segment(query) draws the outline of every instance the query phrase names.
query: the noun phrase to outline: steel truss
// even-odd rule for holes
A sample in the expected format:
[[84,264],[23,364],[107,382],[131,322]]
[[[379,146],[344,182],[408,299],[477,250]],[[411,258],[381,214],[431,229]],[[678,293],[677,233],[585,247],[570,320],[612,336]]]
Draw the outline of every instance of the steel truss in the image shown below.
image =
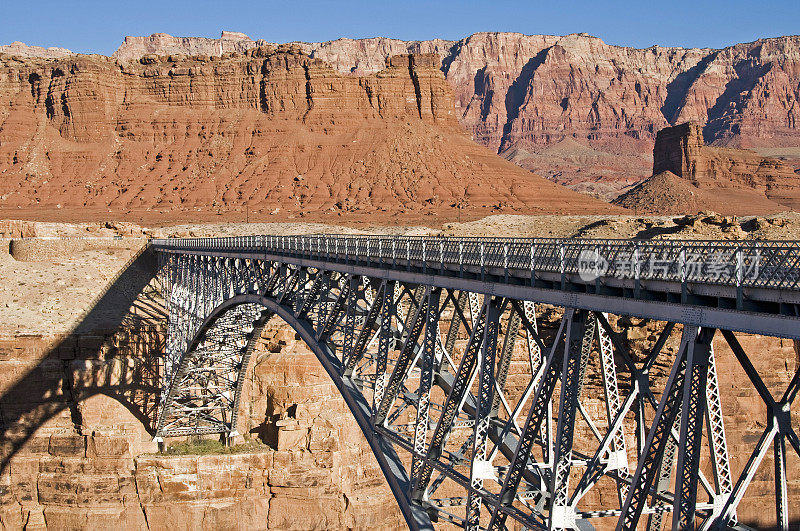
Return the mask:
[[[516,281],[482,272],[483,283],[465,283],[463,289],[434,280],[438,272],[386,260],[386,271],[406,270],[404,274],[376,274],[376,268],[330,262],[284,257],[157,247],[169,313],[166,374],[156,437],[210,433],[236,436],[238,401],[251,353],[265,323],[275,314],[295,328],[319,358],[344,397],[377,457],[410,527],[425,528],[444,521],[471,529],[503,529],[513,524],[531,529],[589,529],[595,526],[660,529],[666,519],[674,529],[741,528],[736,511],[771,444],[774,452],[777,527],[788,529],[791,504],[787,496],[786,445],[800,454],[800,443],[790,423],[790,409],[800,387],[800,372],[796,372],[780,400],[772,396],[732,331],[675,320],[658,323],[658,337],[643,356],[630,353],[621,319],[579,304],[546,305],[533,300],[496,294],[493,285]],[[740,475],[732,474],[712,340],[726,341],[768,409],[767,427]],[[397,241],[381,240],[385,251],[393,244],[395,257],[404,250]],[[656,376],[655,365],[671,367],[666,379]],[[667,348],[670,336],[681,336],[678,349]],[[344,251],[359,257],[358,248]]]

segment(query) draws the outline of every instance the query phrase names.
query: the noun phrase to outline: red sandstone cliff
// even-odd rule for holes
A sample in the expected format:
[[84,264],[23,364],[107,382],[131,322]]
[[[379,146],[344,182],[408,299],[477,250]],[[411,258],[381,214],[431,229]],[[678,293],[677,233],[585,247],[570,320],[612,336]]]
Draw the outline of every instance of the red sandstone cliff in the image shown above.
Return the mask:
[[[323,43],[292,43],[295,48],[332,66],[334,70],[347,76],[375,74],[385,68],[386,58],[407,53],[432,54],[452,89],[455,119],[478,141],[517,164],[560,183],[609,199],[649,175],[656,130],[690,120],[704,124],[703,135],[706,142],[718,146],[753,148],[771,156],[784,157],[792,168],[800,168],[800,103],[800,36],[763,39],[718,50],[652,46],[646,49],[611,46],[590,35],[545,36],[510,33],[478,33],[461,40],[404,41],[386,38],[344,39]],[[127,37],[113,57],[124,64],[133,64],[140,59],[156,60],[155,55],[199,55],[209,61],[214,57],[240,53],[265,44],[241,34],[225,32],[220,39],[178,38],[159,33],[148,37]]]
[[154,219],[166,213],[204,219],[219,212],[248,208],[250,212],[330,215],[345,213],[374,217],[406,213],[457,215],[457,207],[477,215],[499,210],[525,213],[548,212],[599,212],[614,208],[548,182],[506,161],[471,141],[456,121],[451,90],[438,68],[438,59],[430,55],[398,56],[385,61],[385,69],[365,77],[343,76],[321,60],[308,57],[293,47],[263,47],[223,57],[145,56],[139,61],[123,63],[99,56],[75,56],[61,60],[2,60],[0,73],[0,210],[15,218],[20,210],[38,216],[61,212],[84,216],[113,213],[123,216],[146,213]]
[[[564,36],[526,35],[514,33],[477,33],[459,41],[405,41],[383,38],[354,40],[342,39],[325,43],[297,43],[304,51],[333,65],[341,72],[371,73],[381,69],[385,58],[400,53],[434,53],[440,58],[441,68],[454,90],[457,118],[478,141],[519,164],[561,182],[571,184],[601,181],[626,185],[650,175],[650,158],[656,130],[690,120],[706,124],[703,132],[706,142],[738,147],[800,147],[800,36],[763,39],[718,50],[652,46],[646,49],[612,46],[583,33]],[[142,42],[128,39],[114,55],[123,60],[141,56]],[[800,160],[798,149],[780,152]]]

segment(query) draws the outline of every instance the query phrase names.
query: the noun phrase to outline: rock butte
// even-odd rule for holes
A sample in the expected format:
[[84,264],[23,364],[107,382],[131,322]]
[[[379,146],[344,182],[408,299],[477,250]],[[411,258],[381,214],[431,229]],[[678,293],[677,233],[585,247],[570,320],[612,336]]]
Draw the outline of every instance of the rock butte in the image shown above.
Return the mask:
[[614,200],[615,204],[641,212],[664,214],[687,214],[709,209],[724,214],[747,214],[766,213],[800,208],[800,177],[781,161],[760,155],[748,150],[706,146],[703,141],[702,130],[698,124],[689,122],[658,131],[654,149],[653,176]]

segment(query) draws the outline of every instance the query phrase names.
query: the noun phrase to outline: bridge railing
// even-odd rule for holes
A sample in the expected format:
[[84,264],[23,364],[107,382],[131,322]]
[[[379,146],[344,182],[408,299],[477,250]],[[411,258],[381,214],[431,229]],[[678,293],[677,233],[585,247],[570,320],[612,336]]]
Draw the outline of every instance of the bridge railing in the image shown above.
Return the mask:
[[515,274],[522,272],[541,273],[578,274],[587,282],[599,277],[612,278],[710,284],[741,287],[755,287],[800,290],[800,241],[604,240],[597,239],[400,237],[396,236],[363,236],[316,234],[301,236],[281,236],[269,235],[211,238],[154,239],[151,243],[157,249],[218,252],[266,252],[287,256],[384,266],[408,266],[415,263],[431,270],[476,267],[483,269],[502,269]]

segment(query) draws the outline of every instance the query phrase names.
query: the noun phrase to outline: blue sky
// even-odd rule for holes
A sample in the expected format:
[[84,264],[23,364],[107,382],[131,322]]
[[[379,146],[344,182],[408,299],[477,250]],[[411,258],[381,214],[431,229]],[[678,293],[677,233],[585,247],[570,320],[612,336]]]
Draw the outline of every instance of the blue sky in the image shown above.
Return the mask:
[[723,1],[685,0],[616,2],[590,1],[428,1],[406,0],[402,2],[362,1],[216,1],[105,1],[85,0],[36,1],[0,0],[0,45],[16,41],[45,46],[61,46],[78,52],[111,54],[126,35],[147,35],[160,32],[181,36],[218,37],[222,30],[240,31],[272,42],[303,41],[324,41],[344,37],[386,36],[410,40],[435,38],[459,39],[477,31],[512,31],[530,34],[561,34],[584,32],[600,37],[607,43],[640,47],[656,44],[692,47],[719,47],[766,37],[800,33],[800,0],[748,1],[733,0]]

